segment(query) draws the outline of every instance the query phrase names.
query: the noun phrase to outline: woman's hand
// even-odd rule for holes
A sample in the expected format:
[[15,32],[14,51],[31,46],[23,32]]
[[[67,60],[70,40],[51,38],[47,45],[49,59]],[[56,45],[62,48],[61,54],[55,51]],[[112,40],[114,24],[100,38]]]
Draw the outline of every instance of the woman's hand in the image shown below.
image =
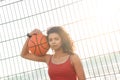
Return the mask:
[[32,36],[33,35],[34,35],[42,33],[39,29],[35,29],[28,34]]

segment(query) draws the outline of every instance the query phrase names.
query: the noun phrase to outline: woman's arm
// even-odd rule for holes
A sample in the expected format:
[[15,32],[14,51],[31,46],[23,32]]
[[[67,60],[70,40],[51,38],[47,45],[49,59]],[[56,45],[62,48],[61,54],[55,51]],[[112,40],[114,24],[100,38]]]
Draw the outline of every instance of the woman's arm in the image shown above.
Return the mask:
[[35,55],[31,53],[30,54],[27,48],[27,45],[29,38],[28,38],[25,43],[22,49],[21,56],[22,57],[26,59],[33,60],[33,61],[37,61],[46,62],[46,56],[44,56],[40,57]]
[[[28,48],[28,44],[29,38],[27,38],[26,42],[25,42],[21,52],[21,57],[23,57],[23,58],[35,61],[45,62],[49,62],[48,61],[50,57],[50,55],[46,54],[45,56],[41,56],[41,57],[35,55],[31,53],[29,53]],[[29,34],[31,35],[40,33],[40,30],[36,29],[34,30]]]
[[79,56],[75,54],[75,55],[72,56],[72,62],[75,69],[76,73],[78,77],[78,80],[85,80],[86,79],[85,76],[84,70],[81,62]]

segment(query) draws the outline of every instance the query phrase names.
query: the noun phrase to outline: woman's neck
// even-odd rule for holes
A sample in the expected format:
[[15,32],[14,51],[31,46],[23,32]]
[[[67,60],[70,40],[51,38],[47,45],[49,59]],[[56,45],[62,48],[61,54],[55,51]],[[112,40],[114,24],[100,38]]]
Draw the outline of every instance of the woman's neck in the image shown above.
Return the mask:
[[63,57],[69,54],[65,53],[61,50],[59,51],[55,51],[54,56],[54,57],[58,58]]
[[61,48],[56,50],[55,49],[55,54],[59,54],[64,53],[62,49]]

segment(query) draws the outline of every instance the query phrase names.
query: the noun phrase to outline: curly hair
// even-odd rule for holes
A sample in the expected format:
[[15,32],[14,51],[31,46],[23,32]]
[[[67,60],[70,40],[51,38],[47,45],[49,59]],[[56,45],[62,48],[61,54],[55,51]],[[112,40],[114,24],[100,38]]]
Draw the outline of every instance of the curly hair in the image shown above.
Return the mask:
[[63,52],[70,54],[74,54],[74,53],[73,49],[74,51],[73,46],[73,42],[70,37],[68,33],[66,32],[62,26],[56,26],[49,28],[47,31],[47,40],[49,35],[49,34],[54,33],[56,33],[61,37],[62,41],[62,46]]

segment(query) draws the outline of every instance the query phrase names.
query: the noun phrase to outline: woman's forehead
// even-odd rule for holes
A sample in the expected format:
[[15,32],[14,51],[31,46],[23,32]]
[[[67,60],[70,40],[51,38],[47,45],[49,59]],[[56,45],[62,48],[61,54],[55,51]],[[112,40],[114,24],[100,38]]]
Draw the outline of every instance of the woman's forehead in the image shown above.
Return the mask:
[[50,33],[48,37],[50,38],[55,37],[59,37],[61,36],[57,33]]

